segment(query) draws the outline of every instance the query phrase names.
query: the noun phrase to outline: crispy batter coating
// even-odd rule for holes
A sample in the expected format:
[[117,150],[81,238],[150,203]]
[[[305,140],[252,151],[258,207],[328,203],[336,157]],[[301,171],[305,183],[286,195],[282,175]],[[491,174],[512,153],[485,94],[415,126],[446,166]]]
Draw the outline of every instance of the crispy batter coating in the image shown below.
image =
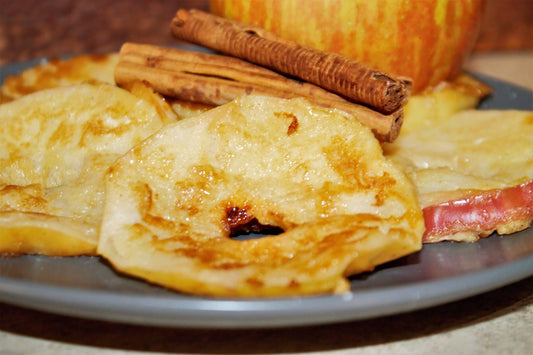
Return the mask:
[[[377,265],[419,250],[423,231],[423,220],[413,187],[403,173],[383,157],[380,145],[369,130],[342,112],[313,106],[303,99],[288,100],[249,96],[168,126],[127,153],[110,168],[106,181],[106,199],[98,252],[104,256],[119,270],[185,293],[218,296],[276,296],[344,291],[348,288],[347,276],[371,270]],[[266,226],[282,232],[260,238],[238,240],[232,237],[244,230],[257,231]]]
[[161,115],[153,105],[124,90],[108,84],[81,84],[39,91],[0,105],[0,229],[0,253],[9,254],[36,253],[50,255],[75,255],[95,253],[104,199],[104,172],[121,155],[169,122],[169,118]]

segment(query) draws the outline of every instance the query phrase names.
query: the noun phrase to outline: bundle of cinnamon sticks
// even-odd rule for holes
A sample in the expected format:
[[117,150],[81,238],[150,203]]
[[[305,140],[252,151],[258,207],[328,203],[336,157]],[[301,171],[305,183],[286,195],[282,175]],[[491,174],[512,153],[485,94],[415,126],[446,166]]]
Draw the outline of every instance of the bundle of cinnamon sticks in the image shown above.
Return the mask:
[[128,86],[138,80],[148,84],[156,91],[166,96],[209,105],[221,105],[239,96],[253,94],[274,96],[284,98],[304,97],[320,106],[339,109],[351,114],[362,123],[370,127],[380,141],[391,142],[398,136],[403,119],[403,108],[410,93],[410,84],[408,80],[396,78],[339,55],[315,50],[280,38],[270,32],[231,21],[197,10],[179,10],[171,24],[172,33],[178,38],[207,47],[223,54],[210,54],[142,44],[127,43],[121,48],[120,59],[115,71],[115,82],[121,86]]

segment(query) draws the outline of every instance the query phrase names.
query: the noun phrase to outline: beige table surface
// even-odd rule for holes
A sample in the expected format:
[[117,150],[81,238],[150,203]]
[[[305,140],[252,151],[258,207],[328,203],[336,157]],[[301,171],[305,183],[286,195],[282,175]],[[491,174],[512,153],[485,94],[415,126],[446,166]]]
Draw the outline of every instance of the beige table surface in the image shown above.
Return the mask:
[[[70,354],[155,354],[159,353],[186,354],[258,353],[369,354],[531,354],[533,347],[533,278],[529,278],[492,292],[449,304],[411,313],[364,321],[333,325],[279,329],[249,330],[214,330],[161,328],[127,325],[66,317],[34,311],[0,303],[0,355],[31,354],[55,355]],[[477,71],[533,89],[533,52],[475,54],[466,65],[467,69]]]

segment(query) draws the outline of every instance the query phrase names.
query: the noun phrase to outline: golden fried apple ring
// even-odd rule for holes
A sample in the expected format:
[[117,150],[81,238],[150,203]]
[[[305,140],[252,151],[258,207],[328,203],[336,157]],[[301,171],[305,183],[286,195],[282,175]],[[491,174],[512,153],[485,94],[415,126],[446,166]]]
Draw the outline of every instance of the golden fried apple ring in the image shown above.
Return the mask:
[[[345,113],[313,106],[303,99],[282,99],[248,96],[166,127],[127,153],[110,168],[106,181],[106,198],[98,252],[109,260],[116,269],[184,293],[215,296],[279,296],[339,292],[348,290],[347,276],[371,270],[377,265],[419,250],[424,229],[422,216],[412,185],[401,171],[383,157],[380,146],[370,130]],[[280,234],[242,240],[232,239],[232,234],[241,229],[253,231],[266,226],[282,229]]]
[[120,156],[171,121],[166,115],[160,115],[156,106],[124,90],[108,84],[81,84],[43,90],[0,105],[0,119],[2,123],[0,130],[0,254],[39,254],[59,256],[95,254],[104,200],[104,176],[107,169]]
[[0,87],[0,103],[7,102],[38,91],[63,86],[67,86],[84,83],[103,83],[114,84],[114,71],[115,67],[118,62],[118,53],[111,53],[107,54],[85,54],[72,57],[67,59],[53,58],[33,67],[27,69],[16,75],[7,76]]

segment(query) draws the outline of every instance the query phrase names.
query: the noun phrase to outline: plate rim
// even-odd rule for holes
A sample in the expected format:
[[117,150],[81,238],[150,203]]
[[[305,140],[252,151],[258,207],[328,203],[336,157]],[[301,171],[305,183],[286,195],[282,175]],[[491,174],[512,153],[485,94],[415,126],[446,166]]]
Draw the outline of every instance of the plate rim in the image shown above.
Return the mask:
[[[411,311],[420,310],[467,298],[500,288],[533,276],[533,253],[517,260],[485,269],[458,275],[431,280],[413,282],[405,285],[356,290],[338,295],[325,295],[286,297],[277,299],[217,298],[190,296],[190,299],[174,298],[170,295],[126,294],[114,291],[83,289],[56,285],[42,284],[36,281],[19,280],[10,277],[0,276],[0,300],[15,305],[42,311],[89,319],[111,321],[141,325],[210,328],[214,327],[227,328],[257,328],[328,324],[362,320],[399,314]],[[533,237],[533,229],[523,231]],[[291,314],[289,318],[282,316],[289,310]],[[382,301],[377,304],[372,304],[377,297]],[[499,236],[493,235],[488,238],[502,238]],[[306,307],[299,308],[304,302]],[[36,296],[35,289],[39,291]],[[143,307],[137,307],[142,303]]]

